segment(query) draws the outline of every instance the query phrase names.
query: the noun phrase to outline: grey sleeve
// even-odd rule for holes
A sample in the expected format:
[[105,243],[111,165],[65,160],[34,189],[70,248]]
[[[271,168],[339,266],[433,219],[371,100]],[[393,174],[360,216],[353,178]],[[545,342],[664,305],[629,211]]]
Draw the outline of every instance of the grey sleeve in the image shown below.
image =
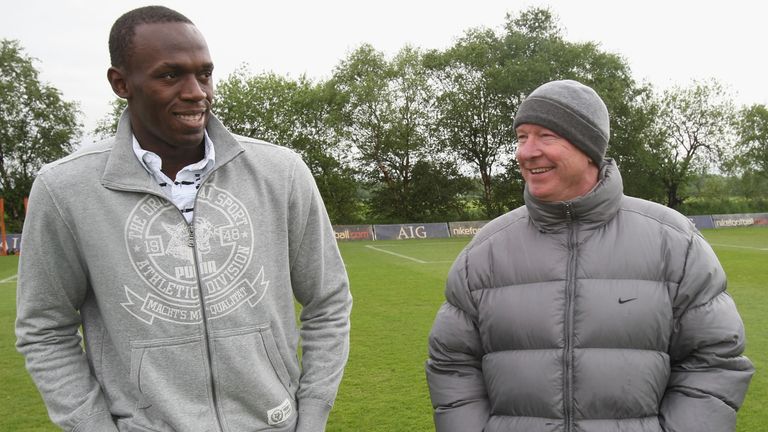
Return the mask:
[[483,351],[479,332],[476,324],[477,310],[472,301],[466,281],[466,252],[462,252],[451,269],[446,288],[446,301],[438,312],[429,337],[429,358],[426,364],[426,373],[434,414],[436,432],[482,432],[490,416],[490,408],[482,370]]
[[104,399],[99,383],[91,374],[78,331],[81,324],[79,309],[88,291],[87,274],[80,260],[75,238],[61,216],[41,176],[38,176],[31,191],[27,216],[24,224],[17,290],[16,346],[25,359],[27,369],[41,394],[53,422],[68,431],[117,431]]
[[318,432],[323,431],[338,390],[348,356],[350,323],[349,318],[352,302],[346,271],[338,250],[334,233],[321,198],[310,171],[302,161],[296,161],[291,196],[289,197],[291,280],[295,297],[302,306],[300,317],[301,324],[302,370],[297,397],[299,409],[297,432]]
[[743,354],[745,347],[744,327],[733,300],[725,291],[726,279],[724,272],[712,249],[697,233],[691,240],[686,261],[686,267],[675,298],[675,326],[670,346],[671,375],[660,408],[660,422],[667,432],[681,432],[695,430],[699,432],[731,432],[735,430],[737,409],[741,406],[754,370],[752,364]]

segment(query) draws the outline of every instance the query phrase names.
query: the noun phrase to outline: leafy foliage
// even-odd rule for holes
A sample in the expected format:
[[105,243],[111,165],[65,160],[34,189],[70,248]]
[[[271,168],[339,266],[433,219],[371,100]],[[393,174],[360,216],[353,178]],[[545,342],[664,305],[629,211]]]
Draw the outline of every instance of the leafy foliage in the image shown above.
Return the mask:
[[402,196],[403,190],[390,189],[387,184],[380,184],[378,188],[373,190],[370,202],[371,213],[369,219],[378,222],[400,222],[404,219],[397,211],[399,202],[406,201],[410,215],[408,221],[429,222],[442,222],[450,220],[465,219],[467,203],[463,198],[472,189],[473,183],[469,178],[462,176],[454,163],[447,161],[433,161],[422,159],[415,163],[412,170],[412,176],[409,187],[406,191],[407,195]]
[[684,187],[684,194],[689,197],[678,209],[688,215],[755,213],[765,212],[768,207],[768,178],[751,172],[746,172],[741,175],[704,174],[696,176]]
[[[502,34],[488,29],[474,29],[469,31],[450,48],[442,52],[434,51],[427,56],[427,63],[433,72],[433,79],[439,90],[437,101],[439,116],[436,131],[442,145],[461,161],[475,168],[482,185],[482,203],[486,217],[494,217],[520,202],[522,189],[510,170],[517,168],[513,160],[517,137],[512,126],[515,112],[528,93],[545,82],[557,79],[576,79],[596,89],[604,98],[611,112],[614,130],[620,132],[614,136],[616,157],[629,161],[642,159],[640,142],[647,134],[649,123],[638,101],[644,90],[636,87],[626,62],[617,55],[602,51],[593,43],[571,43],[562,38],[562,29],[549,9],[532,8],[515,15],[508,15]],[[502,182],[511,184],[497,184],[495,177]]]
[[739,167],[746,171],[760,174],[768,178],[768,107],[760,104],[756,104],[749,107],[745,107],[739,112],[737,125],[738,137],[738,141],[736,147],[737,152],[735,160]]
[[[727,189],[738,198],[746,190],[753,191],[747,207],[760,205],[761,176],[768,176],[768,110],[762,104],[743,109],[737,116],[726,91],[714,80],[656,94],[650,84],[635,82],[625,59],[591,42],[569,42],[556,16],[549,9],[533,7],[507,16],[502,29],[470,28],[447,49],[425,51],[407,45],[392,57],[365,43],[340,60],[327,81],[312,81],[301,75],[297,80],[272,73],[252,74],[244,66],[218,84],[215,112],[233,132],[294,148],[310,166],[334,223],[430,221],[469,218],[491,218],[521,205],[524,185],[514,158],[517,137],[512,127],[514,116],[522,100],[543,82],[559,79],[576,79],[594,88],[607,104],[611,120],[611,136],[607,157],[615,159],[621,170],[626,194],[660,202],[685,211],[698,208],[734,208],[733,203],[706,197],[700,183],[710,175],[731,170],[740,186]],[[113,131],[125,102],[116,99],[111,115],[98,126],[103,131]],[[696,198],[686,207],[688,197]]]
[[337,125],[339,116],[338,96],[333,88],[324,83],[315,83],[302,76],[296,80],[272,74],[251,75],[242,67],[219,84],[218,95],[214,108],[221,119],[234,133],[261,139],[289,147],[301,154],[314,176],[330,217],[336,223],[359,223],[360,207],[354,170],[350,167],[348,153],[340,138]]
[[659,102],[659,110],[657,120],[657,131],[659,139],[648,143],[654,161],[657,165],[658,173],[666,194],[666,205],[672,208],[677,208],[687,199],[682,193],[682,187],[698,173],[704,172],[724,161],[723,157],[733,135],[734,107],[721,85],[715,81],[695,82],[691,87],[683,88],[677,87],[664,92]]
[[515,105],[503,88],[502,60],[503,52],[502,42],[492,30],[474,30],[469,32],[452,47],[443,52],[432,52],[427,60],[433,72],[433,81],[439,89],[437,104],[439,115],[435,129],[442,148],[450,152],[453,156],[477,169],[482,186],[483,195],[481,201],[487,218],[501,213],[493,197],[492,178],[495,166],[507,155],[514,138],[512,123]]
[[42,165],[64,156],[73,148],[73,143],[80,137],[79,110],[75,103],[63,100],[59,91],[51,85],[41,82],[33,59],[26,54],[18,41],[2,39],[0,43],[0,114],[0,192],[5,200],[6,217],[9,231],[20,232],[24,216],[23,198],[28,195],[35,175]]
[[[434,148],[430,133],[433,120],[434,89],[430,86],[420,51],[406,46],[391,61],[370,45],[363,45],[341,62],[335,70],[331,83],[341,96],[343,101],[341,125],[345,138],[355,150],[360,170],[373,185],[372,198],[368,203],[374,214],[372,218],[389,221],[402,221],[442,212],[439,205],[435,208],[424,208],[425,203],[430,202],[415,196],[415,188],[424,186],[417,184],[417,167],[424,169],[430,165],[426,162]],[[450,206],[456,203],[457,197],[452,195],[446,205]],[[445,172],[438,169],[440,177]]]
[[117,130],[119,120],[123,112],[127,107],[127,100],[120,98],[115,98],[110,102],[111,110],[108,115],[98,121],[97,125],[93,132],[95,137],[100,139],[104,139],[114,135]]

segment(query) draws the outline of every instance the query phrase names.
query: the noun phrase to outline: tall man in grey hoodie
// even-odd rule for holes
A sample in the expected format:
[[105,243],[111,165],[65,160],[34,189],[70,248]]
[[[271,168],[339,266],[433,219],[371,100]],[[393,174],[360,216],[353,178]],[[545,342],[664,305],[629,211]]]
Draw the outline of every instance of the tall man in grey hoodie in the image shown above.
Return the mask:
[[752,363],[742,355],[745,345],[744,328],[733,301],[726,291],[726,279],[717,257],[689,220],[673,210],[651,202],[623,195],[621,175],[614,161],[604,158],[610,135],[609,116],[605,104],[592,88],[571,80],[549,82],[534,90],[521,105],[513,122],[518,137],[517,160],[525,182],[525,205],[492,221],[481,230],[455,261],[447,282],[446,301],[438,313],[430,336],[429,357],[426,368],[437,432],[731,432],[753,371]]
[[[129,102],[114,137],[43,167],[33,185],[24,229],[17,298],[17,345],[55,423],[68,431],[178,432],[323,431],[341,379],[348,352],[350,296],[346,274],[324,206],[307,167],[293,151],[229,133],[211,112],[213,63],[203,36],[185,16],[164,7],[151,6],[130,11],[114,22],[109,41],[111,63],[107,76],[115,93]],[[301,304],[300,326],[296,321],[294,299]]]

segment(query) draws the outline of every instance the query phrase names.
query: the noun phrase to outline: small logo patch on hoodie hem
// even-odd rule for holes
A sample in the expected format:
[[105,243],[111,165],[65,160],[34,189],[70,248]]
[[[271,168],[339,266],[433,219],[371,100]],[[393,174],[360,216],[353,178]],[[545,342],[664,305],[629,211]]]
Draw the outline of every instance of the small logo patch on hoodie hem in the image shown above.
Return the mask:
[[293,408],[291,403],[289,399],[285,399],[279,406],[269,410],[267,414],[268,423],[270,426],[277,425],[284,422],[292,416],[293,412]]

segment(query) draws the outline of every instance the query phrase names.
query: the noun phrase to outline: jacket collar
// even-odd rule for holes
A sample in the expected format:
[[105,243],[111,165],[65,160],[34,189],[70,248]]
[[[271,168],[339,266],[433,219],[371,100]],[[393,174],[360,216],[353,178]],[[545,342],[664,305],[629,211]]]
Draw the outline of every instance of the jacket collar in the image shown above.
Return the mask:
[[[162,194],[159,188],[148,172],[143,168],[133,151],[132,144],[132,131],[130,123],[130,115],[127,108],[119,120],[117,130],[109,157],[106,164],[104,173],[101,180],[102,185],[109,188],[146,191]],[[207,128],[208,135],[214,144],[216,159],[212,172],[232,160],[244,150],[240,144],[215,116],[211,115]]]
[[604,224],[618,212],[623,194],[623,187],[621,175],[613,159],[606,159],[600,172],[598,184],[587,194],[566,202],[545,202],[537,199],[530,194],[526,185],[523,197],[533,223],[541,232],[553,232],[565,229],[570,222],[576,222],[585,229],[594,229]]

